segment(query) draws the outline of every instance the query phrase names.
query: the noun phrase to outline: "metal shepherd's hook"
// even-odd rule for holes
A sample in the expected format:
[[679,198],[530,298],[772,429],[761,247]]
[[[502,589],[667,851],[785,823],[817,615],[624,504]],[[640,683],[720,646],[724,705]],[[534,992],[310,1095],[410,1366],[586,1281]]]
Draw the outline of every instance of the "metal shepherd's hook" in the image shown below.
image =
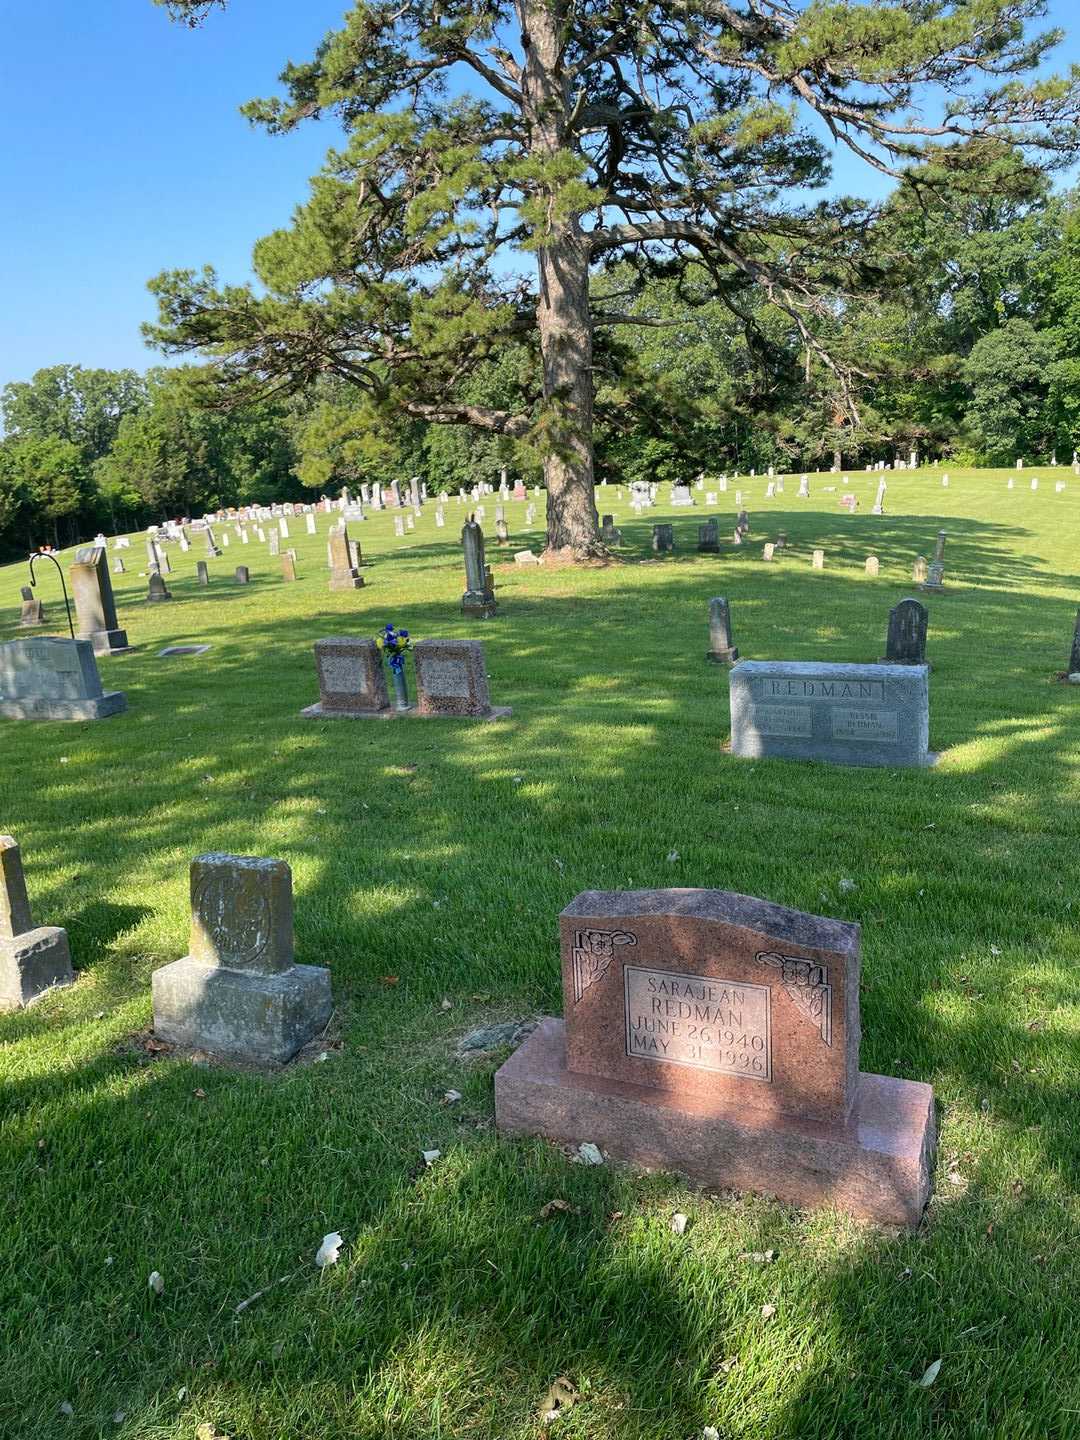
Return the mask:
[[62,567],[54,555],[48,552],[42,551],[31,553],[29,557],[30,579],[32,587],[36,587],[36,579],[34,571],[35,561],[39,558],[48,558],[55,564],[60,576],[70,635],[72,640],[76,639],[71,616],[71,610]]

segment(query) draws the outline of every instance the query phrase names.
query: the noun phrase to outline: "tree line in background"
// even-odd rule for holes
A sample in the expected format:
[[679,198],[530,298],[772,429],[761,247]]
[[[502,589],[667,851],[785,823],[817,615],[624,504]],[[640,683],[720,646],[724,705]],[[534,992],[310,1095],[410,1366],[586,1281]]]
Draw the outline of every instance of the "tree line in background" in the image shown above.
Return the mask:
[[[885,291],[875,281],[857,301],[838,302],[813,325],[845,364],[849,397],[786,312],[759,295],[739,314],[718,297],[704,268],[651,276],[631,302],[643,325],[596,337],[596,474],[611,481],[672,480],[705,471],[858,467],[877,459],[946,458],[955,464],[1010,464],[1017,458],[1068,461],[1080,440],[1080,195],[1055,193],[1043,177],[1010,161],[996,193],[923,208],[912,190],[898,191],[864,235],[861,262],[871,276],[903,261],[903,282]],[[321,377],[301,392],[222,409],[201,367],[108,371],[61,364],[6,386],[0,399],[5,433],[0,445],[0,548],[8,557],[43,543],[65,544],[101,528],[113,532],[228,505],[294,499],[421,473],[435,492],[496,478],[502,467],[537,482],[544,468],[534,440],[406,418],[336,377]],[[527,335],[504,346],[461,387],[465,403],[518,409],[539,403],[536,341]],[[627,293],[631,279],[617,264],[593,278],[594,295]]]

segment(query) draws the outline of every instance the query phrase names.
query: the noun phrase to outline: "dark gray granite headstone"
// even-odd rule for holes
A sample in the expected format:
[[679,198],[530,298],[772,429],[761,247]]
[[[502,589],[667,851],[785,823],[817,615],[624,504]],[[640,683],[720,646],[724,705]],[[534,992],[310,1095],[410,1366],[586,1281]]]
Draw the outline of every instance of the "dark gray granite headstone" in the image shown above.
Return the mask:
[[730,671],[731,753],[742,758],[786,758],[871,766],[924,766],[935,762],[929,751],[929,674],[926,665],[870,665],[772,661],[741,661]]
[[655,553],[666,553],[674,550],[674,538],[673,525],[662,523],[653,526],[652,547]]
[[884,664],[920,665],[926,663],[926,645],[928,622],[928,611],[919,601],[908,597],[890,610]]
[[699,553],[718,553],[720,548],[719,521],[714,517],[698,527],[698,543],[697,548]]
[[1078,608],[1072,642],[1068,672],[1069,676],[1080,675],[1080,608]]

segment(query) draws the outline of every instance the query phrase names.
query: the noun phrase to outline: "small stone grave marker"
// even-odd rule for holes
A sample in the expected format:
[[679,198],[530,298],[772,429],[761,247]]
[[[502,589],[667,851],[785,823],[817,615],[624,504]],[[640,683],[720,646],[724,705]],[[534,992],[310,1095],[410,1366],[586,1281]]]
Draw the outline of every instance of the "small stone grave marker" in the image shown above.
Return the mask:
[[28,628],[40,626],[46,623],[45,613],[43,603],[35,597],[32,587],[24,585],[21,589],[21,597],[20,626]]
[[190,873],[191,933],[188,956],[152,972],[152,992],[155,1033],[166,1041],[244,1059],[285,1062],[326,1027],[332,1011],[329,970],[294,962],[292,880],[290,867],[284,861],[208,853],[193,860]]
[[350,543],[346,522],[343,520],[330,528],[328,539],[328,558],[331,571],[329,582],[329,591],[336,591],[357,589],[364,586],[364,581],[359,572]]
[[66,931],[59,927],[34,927],[24,877],[20,848],[12,836],[0,835],[0,1012],[22,1008],[53,988],[73,984],[74,976]]
[[718,664],[732,664],[739,658],[739,652],[732,642],[732,630],[729,600],[724,597],[715,597],[709,601],[709,623],[710,647],[706,657],[710,662]]

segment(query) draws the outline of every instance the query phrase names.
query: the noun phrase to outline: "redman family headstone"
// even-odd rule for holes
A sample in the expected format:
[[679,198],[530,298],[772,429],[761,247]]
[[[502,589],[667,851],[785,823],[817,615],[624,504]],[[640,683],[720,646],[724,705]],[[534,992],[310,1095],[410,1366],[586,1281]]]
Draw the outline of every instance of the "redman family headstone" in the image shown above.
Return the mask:
[[503,1134],[539,1134],[561,1141],[590,1142],[617,1158],[682,1172],[710,1186],[764,1192],[801,1206],[833,1205],[878,1222],[916,1227],[928,1200],[936,1131],[932,1090],[928,1084],[859,1072],[860,933],[857,925],[807,914],[727,891],[689,890],[581,893],[560,915],[564,1020],[546,1019],[495,1075],[496,1126]]
[[191,933],[188,956],[156,970],[152,977],[154,1029],[166,1041],[244,1059],[285,1062],[325,1028],[332,1012],[330,970],[294,962],[292,878],[289,865],[279,860],[208,853],[193,860],[190,872]]
[[120,691],[107,692],[103,690],[91,642],[50,637],[11,641],[0,646],[0,716],[13,719],[52,720],[96,720],[123,712],[127,707],[125,694]]
[[831,664],[815,662],[742,661],[729,674],[732,754],[742,758],[785,758],[870,766],[927,766],[937,758],[929,752],[929,686],[927,665],[859,664]]
[[0,1011],[19,1009],[54,987],[72,984],[74,980],[66,931],[59,927],[34,927],[27,894],[19,846],[11,836],[0,835]]

